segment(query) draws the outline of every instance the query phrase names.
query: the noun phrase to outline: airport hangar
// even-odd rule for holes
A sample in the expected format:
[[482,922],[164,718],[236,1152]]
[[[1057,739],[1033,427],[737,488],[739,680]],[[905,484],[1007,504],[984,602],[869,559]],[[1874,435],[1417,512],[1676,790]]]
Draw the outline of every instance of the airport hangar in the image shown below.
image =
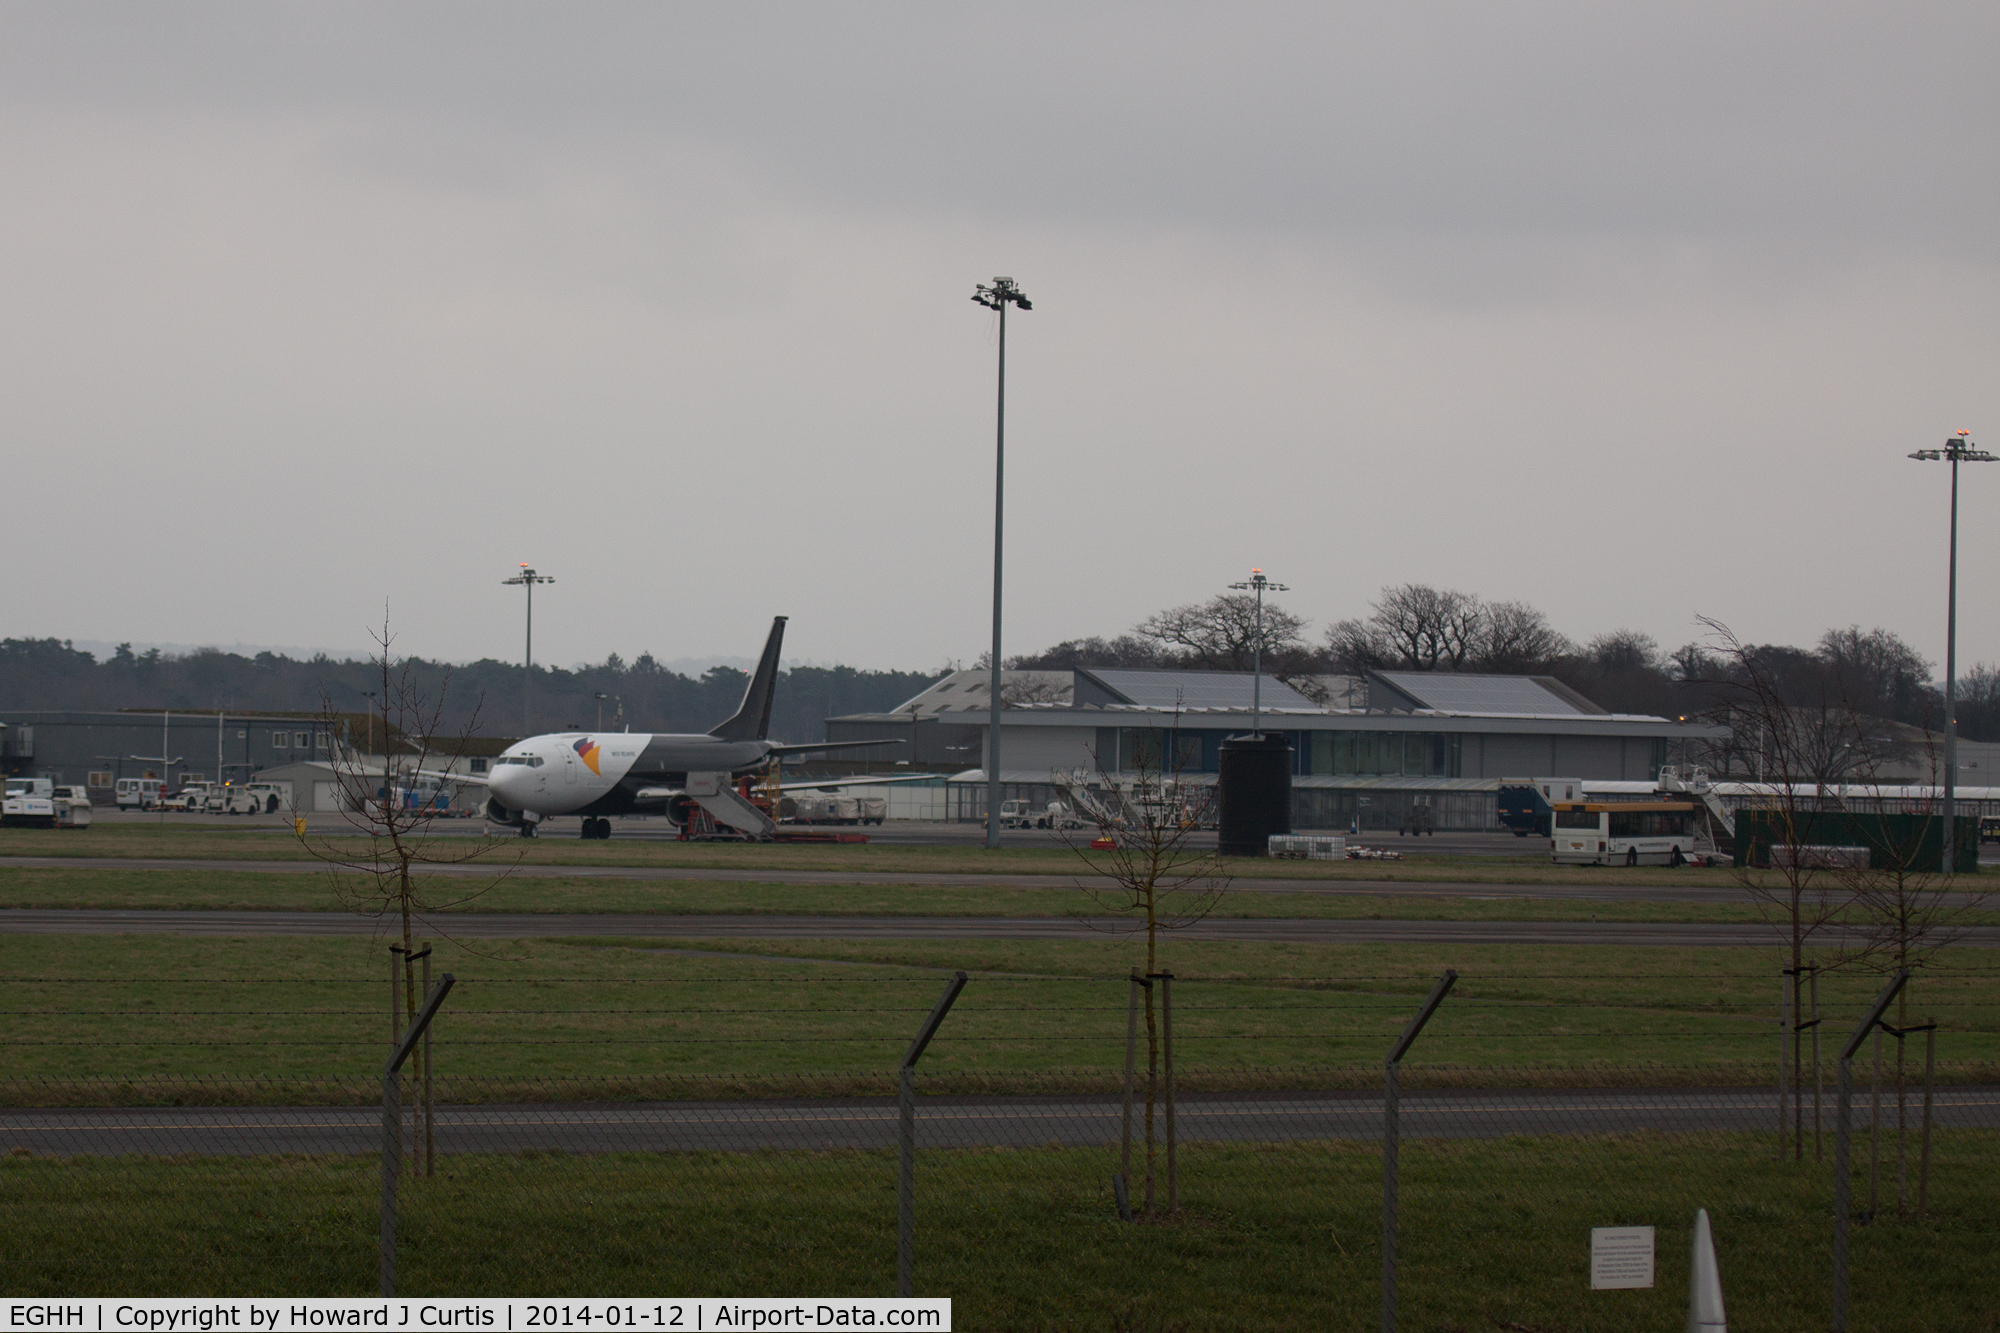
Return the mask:
[[[1652,716],[1610,713],[1551,677],[1383,671],[1319,682],[1332,698],[1354,707],[1325,707],[1269,674],[1262,681],[1263,730],[1291,740],[1294,828],[1400,828],[1413,804],[1427,804],[1439,829],[1498,830],[1497,791],[1502,777],[1550,776],[1629,781],[1655,781],[1663,764],[1695,762],[1727,729]],[[1051,775],[1084,773],[1087,781],[1128,780],[1138,769],[1178,768],[1185,780],[1214,781],[1222,738],[1251,731],[1253,676],[1249,673],[1080,667],[1072,671],[1004,671],[1002,683],[1002,797],[1042,806],[1058,794]],[[952,673],[889,713],[828,718],[827,740],[905,740],[905,747],[828,752],[827,767],[938,771],[929,817],[957,820],[984,819],[989,673],[967,670]],[[921,800],[919,782],[902,791],[905,803]]]
[[[240,784],[250,781],[289,781],[301,814],[338,809],[341,776],[334,765],[360,765],[365,772],[380,773],[386,736],[382,719],[363,713],[182,712],[152,709],[116,711],[0,710],[0,770],[9,776],[47,777],[60,784],[85,784],[94,805],[112,805],[118,778],[165,777],[170,792],[187,782],[218,780]],[[450,736],[424,758],[428,769],[481,774],[512,739]],[[388,744],[390,765],[400,771],[414,763],[416,748],[398,738]],[[458,804],[477,804],[469,795]]]

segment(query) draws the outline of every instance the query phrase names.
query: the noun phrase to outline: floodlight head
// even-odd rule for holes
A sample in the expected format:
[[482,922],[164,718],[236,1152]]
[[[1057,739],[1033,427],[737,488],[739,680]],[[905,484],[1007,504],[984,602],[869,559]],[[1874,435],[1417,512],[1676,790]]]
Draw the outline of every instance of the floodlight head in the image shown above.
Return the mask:
[[1032,309],[1032,302],[1025,297],[1016,294],[1014,298],[1015,302],[1019,309],[1026,311]]

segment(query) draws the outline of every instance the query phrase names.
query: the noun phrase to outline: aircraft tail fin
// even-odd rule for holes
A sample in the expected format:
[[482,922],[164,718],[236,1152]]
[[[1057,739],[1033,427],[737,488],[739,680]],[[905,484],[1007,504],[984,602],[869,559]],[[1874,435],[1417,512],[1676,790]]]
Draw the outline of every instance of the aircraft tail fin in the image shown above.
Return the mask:
[[768,735],[775,684],[786,617],[774,617],[773,625],[761,658],[736,714],[712,730],[709,734],[725,741],[764,740]]

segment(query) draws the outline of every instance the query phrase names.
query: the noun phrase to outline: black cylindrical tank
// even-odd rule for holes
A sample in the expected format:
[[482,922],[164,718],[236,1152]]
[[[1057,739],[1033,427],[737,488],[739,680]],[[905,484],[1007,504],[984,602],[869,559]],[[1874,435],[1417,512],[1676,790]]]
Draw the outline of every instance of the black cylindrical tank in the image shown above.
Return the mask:
[[1238,735],[1225,738],[1221,743],[1218,782],[1219,852],[1226,856],[1266,856],[1269,835],[1291,833],[1291,747],[1286,737],[1269,734],[1261,736]]

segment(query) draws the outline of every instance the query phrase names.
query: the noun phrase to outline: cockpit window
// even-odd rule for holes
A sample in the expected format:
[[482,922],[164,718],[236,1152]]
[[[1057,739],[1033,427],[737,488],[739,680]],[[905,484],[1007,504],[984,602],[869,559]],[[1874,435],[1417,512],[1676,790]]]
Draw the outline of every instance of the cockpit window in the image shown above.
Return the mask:
[[501,756],[495,762],[500,765],[520,765],[534,767],[542,767],[546,761],[540,756]]

